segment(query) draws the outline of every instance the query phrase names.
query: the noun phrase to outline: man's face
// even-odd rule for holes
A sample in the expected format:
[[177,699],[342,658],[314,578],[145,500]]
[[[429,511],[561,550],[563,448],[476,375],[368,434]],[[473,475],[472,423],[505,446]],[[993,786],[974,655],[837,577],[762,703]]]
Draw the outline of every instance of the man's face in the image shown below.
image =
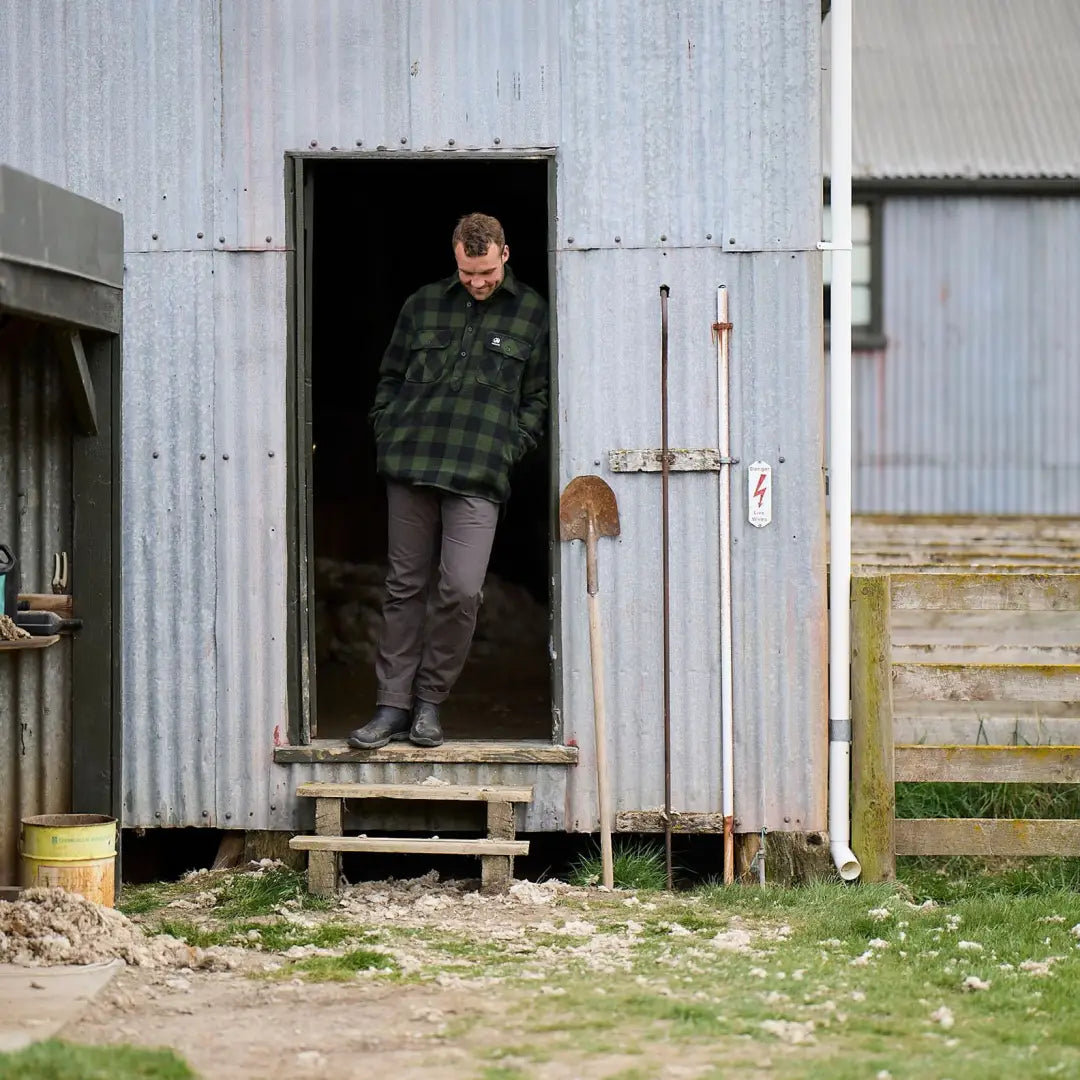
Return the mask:
[[504,267],[509,255],[509,248],[504,245],[501,250],[495,244],[491,244],[485,254],[475,257],[466,255],[463,244],[459,242],[454,249],[460,281],[475,300],[483,301],[493,293],[503,280],[505,272]]

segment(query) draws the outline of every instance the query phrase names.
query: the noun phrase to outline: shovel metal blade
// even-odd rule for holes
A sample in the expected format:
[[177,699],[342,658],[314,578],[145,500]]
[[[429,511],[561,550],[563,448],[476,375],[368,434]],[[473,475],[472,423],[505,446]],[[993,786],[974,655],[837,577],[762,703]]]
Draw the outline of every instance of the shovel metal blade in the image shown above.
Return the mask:
[[587,540],[591,518],[595,536],[618,536],[620,532],[619,516],[616,498],[613,490],[601,477],[594,475],[584,475],[573,478],[561,493],[559,508],[560,526],[560,540]]

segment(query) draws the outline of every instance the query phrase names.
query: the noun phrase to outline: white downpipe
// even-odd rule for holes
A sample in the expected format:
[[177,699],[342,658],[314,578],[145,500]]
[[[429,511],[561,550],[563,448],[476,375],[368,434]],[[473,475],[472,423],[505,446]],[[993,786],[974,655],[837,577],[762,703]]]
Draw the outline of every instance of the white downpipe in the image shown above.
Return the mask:
[[734,881],[734,794],[733,723],[732,605],[731,598],[731,526],[730,519],[731,479],[730,450],[729,363],[728,296],[726,286],[720,285],[717,291],[717,443],[721,460],[719,496],[721,706],[722,784],[722,809],[724,817],[725,855],[725,882]]
[[830,521],[830,598],[829,784],[828,823],[831,855],[843,881],[855,880],[862,868],[850,848],[850,810],[849,799],[851,728],[850,701],[850,628],[849,623],[851,564],[851,271],[852,49],[852,0],[833,0],[831,8],[831,168],[830,201],[832,228],[832,265],[830,327],[830,425],[829,472]]

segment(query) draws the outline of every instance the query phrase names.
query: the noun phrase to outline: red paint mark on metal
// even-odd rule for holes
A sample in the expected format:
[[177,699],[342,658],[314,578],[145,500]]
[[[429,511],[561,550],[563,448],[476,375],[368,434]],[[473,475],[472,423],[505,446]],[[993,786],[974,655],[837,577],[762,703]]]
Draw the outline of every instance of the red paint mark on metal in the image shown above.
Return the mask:
[[766,492],[766,475],[763,471],[759,477],[753,496],[758,499],[758,508],[761,509]]
[[280,725],[275,725],[273,736],[274,747],[278,747],[283,745],[281,733]]
[[566,741],[566,746],[576,747],[579,745],[576,739],[571,738]]

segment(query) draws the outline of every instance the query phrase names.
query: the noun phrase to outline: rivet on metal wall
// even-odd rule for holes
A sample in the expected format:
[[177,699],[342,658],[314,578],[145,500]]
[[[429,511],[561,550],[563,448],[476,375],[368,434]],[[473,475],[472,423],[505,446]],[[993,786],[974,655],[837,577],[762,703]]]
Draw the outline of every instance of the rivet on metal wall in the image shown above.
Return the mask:
[[452,138],[448,140],[448,145],[450,146],[454,146],[455,144],[455,139]]
[[354,144],[358,147],[362,147],[363,145],[363,140],[359,139]]
[[224,816],[227,820],[231,819],[232,815],[231,812],[226,812]]
[[272,238],[269,234],[265,239],[267,243],[272,243]]
[[783,463],[784,463],[786,459],[783,455],[778,457],[778,462],[782,464]]
[[200,453],[199,458],[200,456],[200,460],[206,460],[207,455],[204,453]]
[[202,239],[204,238],[204,234],[202,231],[198,231],[200,232],[197,232],[197,237],[198,239]]
[[159,457],[159,452],[155,450],[152,454],[153,459],[158,459]]
[[223,453],[222,458],[224,460],[229,460],[229,454],[227,453]]
[[310,147],[314,148],[318,146],[318,141],[316,140],[311,140],[309,146],[310,144]]
[[707,233],[706,235],[706,239],[707,241],[711,241],[713,237],[713,233]]
[[403,136],[400,140],[401,145],[406,145],[408,140],[407,139],[407,138]]
[[501,143],[501,138],[497,137],[496,136],[493,140],[493,141],[495,145],[500,145]]
[[728,241],[729,245],[733,245],[737,242],[736,241],[734,237],[730,237]]
[[275,455],[275,451],[271,450],[269,452],[268,450],[268,456],[272,459]]
[[207,810],[203,810],[202,813],[202,817],[207,818],[205,817],[209,817],[209,813]]
[[161,812],[159,811],[155,811],[155,815],[156,819],[161,817]]
[[331,151],[337,151],[339,147],[335,146],[331,146]]
[[567,238],[567,243],[569,244],[573,244],[574,242],[574,236],[573,238],[572,236]]
[[614,239],[615,243],[621,243],[621,237],[616,235]]
[[225,242],[225,237],[223,236],[219,236],[219,243],[224,244]]
[[157,240],[159,234],[155,232],[156,233],[152,233],[152,240]]
[[666,234],[661,234],[660,239],[661,242],[666,242],[667,238]]
[[786,823],[790,823],[791,819],[789,815],[784,817],[784,822]]

